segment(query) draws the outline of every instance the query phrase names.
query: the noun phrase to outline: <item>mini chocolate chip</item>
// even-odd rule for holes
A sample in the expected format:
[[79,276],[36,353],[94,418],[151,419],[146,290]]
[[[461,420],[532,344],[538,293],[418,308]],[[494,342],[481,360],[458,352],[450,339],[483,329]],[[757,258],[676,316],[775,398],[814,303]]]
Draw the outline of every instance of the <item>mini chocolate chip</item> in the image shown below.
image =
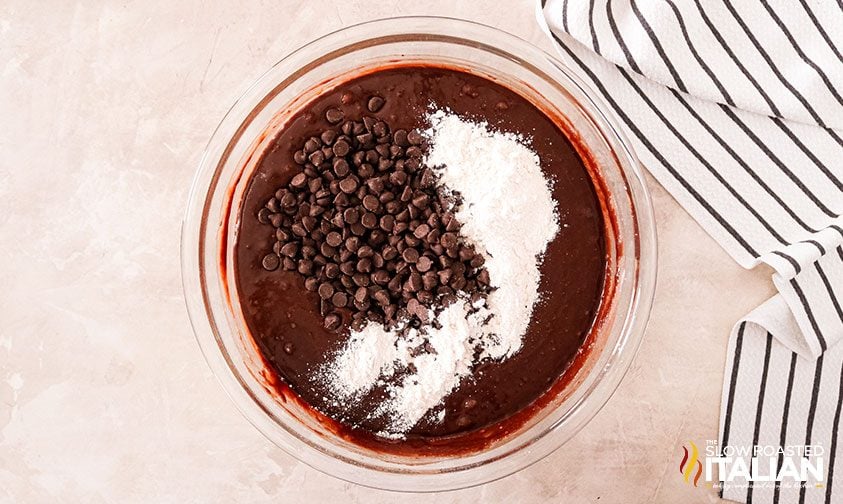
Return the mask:
[[373,282],[379,285],[383,285],[388,283],[390,279],[390,276],[388,272],[384,270],[378,270],[373,273],[371,277]]
[[296,198],[294,194],[287,192],[280,200],[281,206],[284,207],[293,207],[296,203]]
[[329,330],[333,330],[339,327],[341,323],[341,318],[339,315],[332,313],[329,314],[324,317],[324,327]]
[[398,129],[393,134],[393,142],[397,145],[401,147],[407,147],[411,144],[408,139],[408,132],[403,129]]
[[357,288],[355,292],[354,297],[355,301],[363,303],[361,302],[365,301],[368,297],[368,289],[362,286]]
[[358,286],[368,286],[370,281],[369,276],[362,273],[358,273],[352,276],[353,283]]
[[457,244],[457,237],[453,232],[448,232],[443,234],[440,239],[440,243],[447,249],[455,247]]
[[300,165],[304,165],[307,161],[307,153],[303,150],[299,150],[295,152],[294,151],[293,157],[294,161],[298,164]]
[[352,233],[357,236],[362,236],[364,235],[366,231],[366,227],[365,227],[359,222],[355,223],[350,226],[351,233]]
[[346,294],[342,292],[335,292],[331,298],[331,301],[334,306],[338,308],[344,308],[348,302],[348,298]]
[[356,138],[359,143],[360,144],[364,146],[369,145],[374,141],[374,135],[371,133],[362,133],[364,134],[357,135]]
[[422,278],[420,274],[416,272],[411,272],[410,276],[405,284],[406,289],[411,292],[415,292],[420,291],[423,286]]
[[333,170],[337,177],[345,177],[350,172],[350,168],[347,161],[341,157],[333,159]]
[[342,110],[335,108],[330,108],[325,112],[325,117],[328,122],[332,124],[336,124],[342,121],[344,117]]
[[411,200],[412,196],[412,190],[409,186],[405,186],[402,192],[400,199],[403,202],[408,202]]
[[338,247],[342,242],[342,238],[339,232],[333,231],[326,235],[325,240],[327,244],[333,247]]
[[398,251],[394,246],[390,245],[383,249],[382,254],[383,260],[390,261],[398,256]]
[[340,181],[339,184],[340,189],[345,193],[348,194],[354,193],[358,187],[358,182],[356,178],[352,176],[348,176]]
[[484,269],[480,271],[480,272],[477,276],[477,282],[481,284],[482,285],[486,286],[490,285],[490,279],[489,275],[488,270]]
[[262,267],[268,271],[273,271],[279,267],[280,261],[279,257],[276,254],[272,253],[264,256],[262,260]]
[[430,227],[425,223],[421,223],[423,224],[418,225],[413,232],[414,236],[419,239],[425,238],[430,232]]
[[285,256],[290,258],[294,257],[298,252],[298,244],[294,242],[291,242],[284,245],[281,249],[281,254]]
[[363,198],[362,204],[365,209],[371,211],[369,212],[374,212],[378,210],[380,206],[379,199],[372,195],[368,195]]
[[428,317],[428,312],[426,308],[415,298],[411,298],[407,304],[407,309],[410,314],[415,316],[419,318],[422,322],[426,322]]
[[357,208],[351,208],[344,210],[343,215],[345,222],[351,225],[358,222],[360,216],[359,212]]
[[351,147],[347,141],[342,139],[336,141],[332,147],[332,150],[335,156],[340,157],[346,156],[350,151]]
[[307,176],[303,173],[298,173],[291,179],[290,185],[294,188],[300,189],[306,185],[307,181]]
[[335,248],[330,245],[326,242],[323,242],[320,246],[320,251],[323,256],[328,257],[333,257],[337,252]]
[[374,173],[374,169],[371,164],[367,163],[363,163],[358,170],[358,175],[364,178],[371,177]]
[[403,251],[402,256],[405,261],[409,263],[415,263],[419,259],[419,255],[418,251],[414,248],[408,248]]
[[280,214],[271,214],[269,217],[269,222],[273,227],[277,228],[281,226],[283,222],[283,216]]
[[355,270],[355,264],[350,261],[346,261],[339,265],[339,267],[340,271],[345,275],[349,276],[354,274]]
[[424,193],[419,193],[412,198],[412,202],[414,206],[420,209],[428,208],[427,207],[429,203],[430,199],[428,195]]
[[413,128],[408,134],[407,139],[411,145],[419,145],[423,142],[423,138],[419,131]]
[[386,306],[390,304],[390,297],[387,291],[381,289],[374,293],[373,298],[382,306]]
[[372,178],[367,181],[366,184],[369,190],[374,194],[380,194],[384,190],[385,186],[383,179],[380,177]]
[[324,145],[331,146],[336,139],[337,135],[337,132],[333,130],[326,130],[319,136]]
[[321,140],[315,137],[311,137],[305,142],[304,147],[305,152],[309,154],[321,148]]
[[373,213],[367,212],[361,217],[361,222],[365,228],[369,229],[373,229],[377,227],[378,221],[377,216]]
[[387,232],[392,232],[395,222],[395,218],[391,215],[385,215],[380,218],[380,228]]
[[321,165],[325,158],[323,153],[321,150],[317,150],[309,155],[308,160],[315,166]]
[[369,111],[374,113],[379,111],[383,107],[385,100],[378,96],[373,96],[368,100],[367,107]]
[[401,278],[397,276],[394,276],[389,282],[387,286],[390,292],[397,293],[401,288]]
[[[385,137],[389,134],[389,130],[387,125],[382,121],[378,121],[373,127],[372,131],[376,136],[380,138]],[[383,156],[389,155],[385,153],[381,153],[382,157]],[[385,151],[388,153],[388,146]],[[386,144],[381,144],[382,146],[386,146]]]
[[309,215],[302,218],[302,224],[304,228],[308,233],[316,229],[317,223],[316,218]]
[[433,264],[431,259],[426,256],[421,256],[416,262],[416,267],[418,271],[423,273],[429,271]]
[[313,268],[313,262],[308,259],[302,259],[298,261],[297,270],[300,274],[304,275],[308,275],[312,274]]
[[390,174],[389,178],[392,184],[398,186],[405,184],[407,180],[407,174],[402,171],[395,171]]
[[339,266],[335,263],[327,263],[324,268],[324,273],[326,277],[330,279],[334,279],[338,277],[340,273]]
[[328,299],[332,296],[334,292],[334,288],[332,284],[328,282],[323,282],[325,283],[320,284],[318,288],[318,292],[319,296],[323,299]]

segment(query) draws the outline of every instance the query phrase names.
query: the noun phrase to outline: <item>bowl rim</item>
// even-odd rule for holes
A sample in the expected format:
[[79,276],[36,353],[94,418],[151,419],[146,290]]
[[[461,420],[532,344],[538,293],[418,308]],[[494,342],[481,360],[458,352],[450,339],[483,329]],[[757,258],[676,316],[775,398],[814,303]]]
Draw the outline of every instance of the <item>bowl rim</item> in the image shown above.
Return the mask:
[[[188,313],[197,343],[214,375],[240,412],[269,440],[303,462],[325,473],[355,483],[387,490],[416,491],[432,491],[464,488],[490,482],[526,468],[554,451],[572,437],[602,409],[614,393],[625,375],[640,345],[652,307],[656,278],[656,233],[651,200],[639,162],[623,130],[607,105],[578,75],[554,57],[517,36],[484,24],[454,18],[437,16],[400,16],[373,20],[345,27],[315,39],[290,53],[273,65],[246,89],[228,110],[205,146],[188,198],[188,204],[182,224],[181,241],[182,284]],[[589,102],[589,112],[599,124],[602,133],[611,135],[621,151],[614,153],[626,160],[626,164],[619,162],[620,170],[628,185],[638,232],[636,238],[638,264],[647,266],[637,268],[632,301],[626,311],[620,344],[612,350],[612,381],[604,381],[609,366],[589,372],[601,375],[594,384],[605,384],[602,399],[572,427],[568,436],[550,449],[544,448],[522,463],[502,468],[487,476],[453,486],[441,483],[451,472],[441,472],[421,475],[428,477],[408,486],[398,478],[373,481],[359,477],[358,472],[379,472],[375,469],[355,465],[355,471],[332,470],[321,457],[310,457],[297,451],[295,444],[281,443],[246,409],[241,397],[236,397],[237,389],[245,390],[241,383],[232,389],[231,376],[222,376],[219,368],[219,347],[200,334],[210,330],[218,341],[216,325],[203,288],[197,290],[197,284],[203,284],[201,249],[202,234],[196,235],[191,223],[197,222],[197,211],[203,218],[219,166],[211,159],[211,147],[221,133],[225,124],[232,121],[244,123],[249,119],[241,117],[239,108],[269,80],[276,81],[273,74],[282,66],[324,43],[351,32],[394,25],[401,24],[447,23],[452,32],[479,30],[486,36],[500,38],[535,57],[544,58],[556,68],[568,82],[560,83],[567,91],[573,85],[580,96]],[[501,461],[513,453],[531,449],[536,440],[540,440],[555,429],[555,425],[546,429],[537,437],[498,458],[477,466],[469,466],[460,470],[468,471]],[[448,35],[455,39],[485,43],[459,35]],[[574,404],[572,414],[581,411],[581,404]],[[332,462],[349,463],[333,456]],[[260,406],[260,402],[252,396],[254,404]],[[440,482],[433,485],[431,476]],[[392,476],[404,476],[399,471]],[[229,373],[234,371],[228,362]]]

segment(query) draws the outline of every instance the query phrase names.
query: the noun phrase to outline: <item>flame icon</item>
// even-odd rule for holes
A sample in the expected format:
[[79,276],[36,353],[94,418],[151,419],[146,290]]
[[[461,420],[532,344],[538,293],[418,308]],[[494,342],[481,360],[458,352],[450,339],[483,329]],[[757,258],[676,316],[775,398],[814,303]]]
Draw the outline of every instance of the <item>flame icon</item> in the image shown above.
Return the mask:
[[691,448],[690,453],[687,447],[683,446],[684,454],[679,466],[680,472],[683,476],[686,483],[690,483],[691,477],[695,469],[696,472],[693,478],[693,485],[696,487],[702,474],[702,465],[699,459],[699,452],[697,447],[693,442],[689,442]]

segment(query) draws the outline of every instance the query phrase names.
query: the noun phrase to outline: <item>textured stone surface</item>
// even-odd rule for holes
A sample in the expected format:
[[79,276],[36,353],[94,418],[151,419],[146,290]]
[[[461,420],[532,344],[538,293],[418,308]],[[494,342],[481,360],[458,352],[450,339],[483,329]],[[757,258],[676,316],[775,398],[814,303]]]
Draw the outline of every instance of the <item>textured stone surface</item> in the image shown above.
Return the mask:
[[13,0],[0,8],[0,278],[0,502],[397,502],[598,502],[602,503],[715,502],[711,489],[687,487],[677,471],[683,443],[715,438],[727,335],[734,321],[771,294],[767,271],[744,272],[652,181],[660,238],[659,288],[650,328],[633,367],[613,399],[579,435],[545,460],[503,481],[457,493],[409,497],[357,487],[318,473],[271,445],[236,412],[204,363],[192,333],[182,300],[178,255],[180,222],[191,178],[208,137],[234,99],[272,63],[311,38],[352,23],[378,17],[411,14],[441,14],[489,23],[548,47],[535,23],[532,1],[404,2],[274,0],[249,5],[197,2],[30,2]]

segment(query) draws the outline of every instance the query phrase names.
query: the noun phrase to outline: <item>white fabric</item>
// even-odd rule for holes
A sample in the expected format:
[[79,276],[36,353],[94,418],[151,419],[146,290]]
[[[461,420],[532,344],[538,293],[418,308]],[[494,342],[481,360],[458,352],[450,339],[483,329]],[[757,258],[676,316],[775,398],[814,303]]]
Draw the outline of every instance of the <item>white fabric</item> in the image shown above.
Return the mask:
[[[774,269],[773,281],[779,293],[736,324],[731,338],[722,407],[721,436],[729,445],[778,444],[785,405],[791,405],[785,422],[788,435],[819,440],[830,446],[836,439],[843,351],[843,253],[843,57],[843,6],[838,0],[715,0],[548,0],[538,16],[557,42],[561,60],[599,93],[620,119],[642,163],[676,199],[739,264],[750,269],[764,262]],[[792,498],[781,488],[779,502],[833,502],[832,494],[843,503],[842,475],[827,487],[806,489]],[[724,497],[735,500],[773,501],[773,494],[736,485],[725,488]],[[792,351],[799,355],[789,395],[787,388]],[[732,374],[738,342],[743,345],[736,372]],[[769,366],[768,380],[760,380],[765,360]],[[807,397],[813,408],[794,407]],[[825,372],[815,378],[817,357]],[[756,437],[756,416],[762,420]]]

